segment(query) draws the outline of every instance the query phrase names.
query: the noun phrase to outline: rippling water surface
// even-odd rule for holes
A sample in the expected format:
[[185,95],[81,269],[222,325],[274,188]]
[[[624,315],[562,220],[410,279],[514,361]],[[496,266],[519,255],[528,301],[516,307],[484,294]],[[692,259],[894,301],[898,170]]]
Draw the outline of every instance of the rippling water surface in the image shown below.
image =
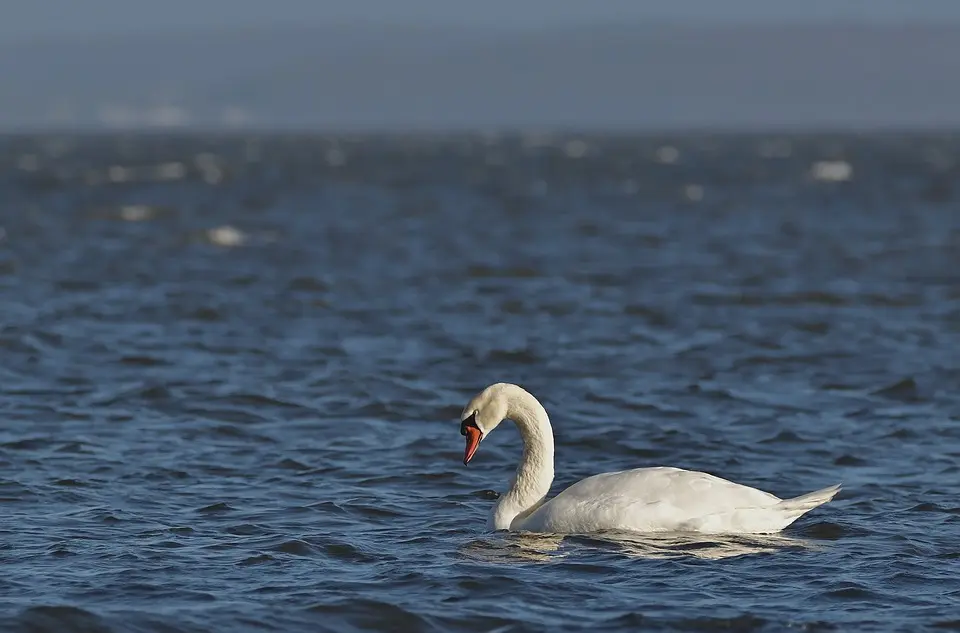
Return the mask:
[[[17,137],[0,142],[0,629],[11,631],[344,631],[917,630],[925,626],[960,629],[960,165],[960,137],[930,137],[394,138]],[[554,422],[558,442],[556,490],[596,472],[650,464],[702,469],[788,497],[843,481],[841,496],[771,539],[517,536],[483,533],[485,518],[519,458],[519,436],[505,424],[464,468],[458,414],[470,396],[494,381],[518,382],[542,400]]]

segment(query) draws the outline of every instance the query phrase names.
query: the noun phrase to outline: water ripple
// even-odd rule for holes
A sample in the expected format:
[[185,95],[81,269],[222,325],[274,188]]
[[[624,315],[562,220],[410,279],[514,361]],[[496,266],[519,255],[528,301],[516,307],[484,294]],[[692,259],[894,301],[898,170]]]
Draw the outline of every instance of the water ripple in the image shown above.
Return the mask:
[[[960,601],[960,400],[958,396],[960,225],[949,184],[959,174],[933,166],[927,156],[960,153],[956,134],[903,137],[794,137],[776,161],[755,148],[785,140],[714,136],[557,138],[533,152],[517,137],[382,138],[93,136],[73,138],[52,156],[49,138],[22,136],[0,139],[0,407],[0,629],[18,632],[409,631],[905,631],[958,628]],[[519,457],[518,434],[505,426],[466,470],[456,421],[467,397],[500,379],[524,384],[544,402],[557,428],[557,490],[593,472],[662,464],[707,470],[787,497],[842,480],[842,495],[775,538],[721,538],[611,534],[572,536],[485,533],[482,526]],[[841,184],[817,179],[810,165],[832,165],[841,157],[855,175]],[[334,167],[325,158],[335,149],[351,159]]]

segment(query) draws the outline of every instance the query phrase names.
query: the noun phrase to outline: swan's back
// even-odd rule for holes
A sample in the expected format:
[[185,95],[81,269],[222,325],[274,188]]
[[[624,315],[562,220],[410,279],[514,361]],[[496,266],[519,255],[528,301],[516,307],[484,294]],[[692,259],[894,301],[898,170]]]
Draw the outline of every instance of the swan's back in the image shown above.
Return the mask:
[[524,530],[560,533],[585,533],[603,530],[656,531],[675,531],[756,533],[777,532],[807,511],[829,500],[836,492],[836,488],[824,498],[808,495],[803,503],[792,505],[771,494],[705,473],[668,467],[653,467],[599,474],[577,482],[546,503],[526,518],[518,528]]

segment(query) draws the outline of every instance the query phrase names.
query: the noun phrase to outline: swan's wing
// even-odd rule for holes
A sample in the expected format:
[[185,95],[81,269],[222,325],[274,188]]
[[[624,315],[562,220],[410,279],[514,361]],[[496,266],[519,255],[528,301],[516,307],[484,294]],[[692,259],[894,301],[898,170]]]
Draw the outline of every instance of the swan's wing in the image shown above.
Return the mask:
[[523,524],[523,529],[557,532],[586,532],[611,529],[654,531],[673,530],[723,531],[735,524],[754,521],[757,511],[768,514],[766,510],[782,501],[774,495],[705,473],[665,467],[656,467],[606,473],[586,478],[569,487],[529,516]]

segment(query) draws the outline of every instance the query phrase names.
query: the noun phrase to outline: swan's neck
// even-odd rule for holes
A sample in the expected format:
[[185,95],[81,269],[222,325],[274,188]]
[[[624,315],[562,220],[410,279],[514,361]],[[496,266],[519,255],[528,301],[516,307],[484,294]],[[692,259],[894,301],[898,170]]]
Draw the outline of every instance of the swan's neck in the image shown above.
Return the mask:
[[501,496],[491,515],[491,528],[498,530],[514,527],[544,502],[554,478],[554,440],[552,428],[545,410],[533,396],[518,387],[508,392],[508,408],[506,418],[514,421],[523,441],[523,451],[520,464],[508,492]]

